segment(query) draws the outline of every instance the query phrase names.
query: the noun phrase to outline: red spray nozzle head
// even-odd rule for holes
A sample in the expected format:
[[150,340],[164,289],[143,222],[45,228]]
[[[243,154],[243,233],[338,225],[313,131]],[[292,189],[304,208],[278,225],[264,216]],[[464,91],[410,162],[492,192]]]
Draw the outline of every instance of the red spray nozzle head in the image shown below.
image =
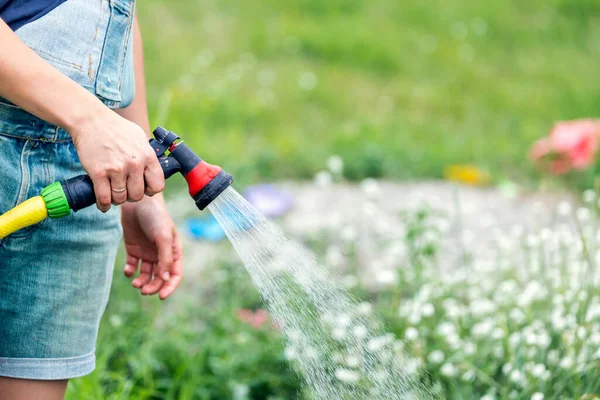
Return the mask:
[[221,167],[209,164],[196,155],[189,147],[182,142],[172,144],[169,156],[175,158],[180,165],[182,173],[187,181],[190,195],[195,201],[198,208],[202,210],[209,204],[233,182],[231,175],[223,171]]

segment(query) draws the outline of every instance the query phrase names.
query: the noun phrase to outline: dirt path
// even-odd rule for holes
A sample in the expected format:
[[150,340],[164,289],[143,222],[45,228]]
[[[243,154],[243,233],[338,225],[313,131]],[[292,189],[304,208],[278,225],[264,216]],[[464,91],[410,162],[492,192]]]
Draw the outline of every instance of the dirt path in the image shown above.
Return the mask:
[[[360,184],[336,184],[320,187],[312,183],[283,182],[276,185],[293,196],[295,203],[293,209],[284,217],[277,220],[281,227],[293,237],[303,239],[326,234],[328,243],[347,240],[355,241],[366,264],[373,264],[372,268],[385,268],[380,249],[382,242],[401,242],[406,232],[407,222],[401,213],[425,209],[434,210],[435,216],[431,220],[439,232],[442,249],[440,253],[450,263],[456,262],[457,254],[467,248],[476,257],[483,258],[498,238],[510,234],[517,235],[538,232],[541,228],[552,224],[557,206],[564,201],[572,202],[574,197],[563,193],[540,193],[509,196],[498,189],[458,186],[447,182],[437,181],[414,183],[401,183],[381,181],[367,181]],[[177,223],[182,229],[186,251],[186,269],[192,273],[212,264],[229,246],[225,240],[218,245],[192,238],[184,228],[185,218],[199,215],[188,195],[184,192],[169,197],[168,205]],[[403,250],[397,249],[399,258]],[[335,254],[329,254],[331,258],[335,259]]]

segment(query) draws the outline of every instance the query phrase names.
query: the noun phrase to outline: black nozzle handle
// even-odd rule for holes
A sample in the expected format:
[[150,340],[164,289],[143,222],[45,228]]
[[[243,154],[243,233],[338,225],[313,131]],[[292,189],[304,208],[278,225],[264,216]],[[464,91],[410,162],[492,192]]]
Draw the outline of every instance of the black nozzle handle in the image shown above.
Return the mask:
[[[61,182],[62,187],[68,202],[71,209],[75,212],[88,207],[96,203],[96,198],[93,183],[91,179],[88,175],[80,175]],[[158,158],[159,162],[164,174],[165,180],[180,171],[180,164],[172,157],[163,156]]]
[[167,179],[173,175],[181,170],[181,166],[175,158],[166,156],[162,156],[158,158],[159,162],[164,174],[164,178]]
[[75,212],[88,207],[96,203],[96,198],[92,181],[88,175],[81,175],[62,181],[61,184],[71,210]]

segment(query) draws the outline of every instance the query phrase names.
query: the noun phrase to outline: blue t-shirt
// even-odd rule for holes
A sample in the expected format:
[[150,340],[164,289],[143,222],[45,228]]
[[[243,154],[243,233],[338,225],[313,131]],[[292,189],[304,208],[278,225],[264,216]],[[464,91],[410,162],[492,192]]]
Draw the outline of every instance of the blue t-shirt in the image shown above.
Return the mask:
[[0,18],[14,31],[15,31],[27,23],[35,21],[48,13],[67,0],[0,0]]

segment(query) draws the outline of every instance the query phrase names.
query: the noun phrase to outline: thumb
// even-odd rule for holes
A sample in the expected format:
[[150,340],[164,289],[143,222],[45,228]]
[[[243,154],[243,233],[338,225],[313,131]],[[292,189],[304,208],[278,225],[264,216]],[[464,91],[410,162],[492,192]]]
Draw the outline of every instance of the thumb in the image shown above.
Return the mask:
[[156,240],[155,244],[158,255],[157,270],[154,275],[159,277],[165,282],[169,280],[172,266],[173,264],[173,254],[172,250],[173,246],[173,235],[162,235]]

